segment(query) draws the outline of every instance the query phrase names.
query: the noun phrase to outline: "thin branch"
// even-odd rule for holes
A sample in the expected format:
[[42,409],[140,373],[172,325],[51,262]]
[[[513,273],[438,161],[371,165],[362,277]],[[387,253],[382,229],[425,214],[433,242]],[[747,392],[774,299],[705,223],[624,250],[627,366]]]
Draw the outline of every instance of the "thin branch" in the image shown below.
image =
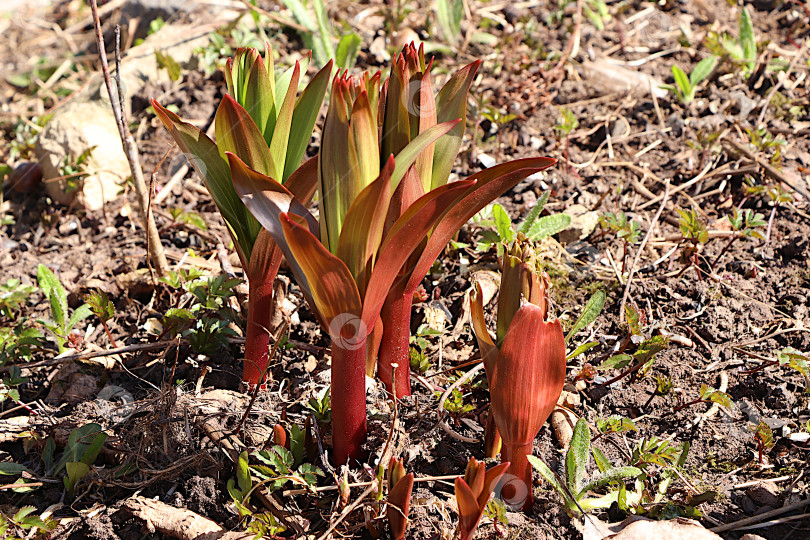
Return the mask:
[[[128,128],[125,111],[123,107],[123,91],[118,68],[116,76],[117,88],[114,89],[110,75],[98,11],[97,0],[91,0],[91,7],[95,29],[101,67],[105,83],[125,154],[129,163],[132,180],[135,187],[139,207],[147,234],[147,245],[149,257],[157,272],[158,276],[165,276],[168,272],[168,265],[154,220],[149,210],[149,199],[138,154],[137,147],[131,133]],[[116,65],[121,57],[116,47]],[[116,101],[116,90],[119,94]]]

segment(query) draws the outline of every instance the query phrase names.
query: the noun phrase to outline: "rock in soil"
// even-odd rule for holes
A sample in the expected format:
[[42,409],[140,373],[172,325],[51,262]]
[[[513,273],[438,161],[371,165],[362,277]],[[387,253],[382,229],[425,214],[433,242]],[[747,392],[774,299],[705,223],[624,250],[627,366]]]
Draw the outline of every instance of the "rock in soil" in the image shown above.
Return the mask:
[[[116,199],[122,191],[121,187],[131,172],[124,153],[113,114],[107,106],[98,102],[76,102],[58,109],[39,136],[35,152],[43,172],[47,193],[56,201],[62,204],[69,204],[75,201],[88,210],[97,210],[102,208],[106,202]],[[67,167],[85,175],[65,178]],[[86,158],[80,159],[84,153]]]
[[762,481],[751,487],[747,491],[747,496],[759,506],[770,506],[775,508],[779,506],[779,495],[780,489],[775,483],[767,481]]

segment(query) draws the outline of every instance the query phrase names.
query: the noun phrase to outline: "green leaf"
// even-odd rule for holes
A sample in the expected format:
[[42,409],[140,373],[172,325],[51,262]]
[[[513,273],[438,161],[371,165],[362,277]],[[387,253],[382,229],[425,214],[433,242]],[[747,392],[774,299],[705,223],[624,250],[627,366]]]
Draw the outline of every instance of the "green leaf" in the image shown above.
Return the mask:
[[66,334],[70,333],[70,332],[75,326],[79,322],[92,315],[92,310],[88,304],[83,304],[76,309],[71,315],[66,327],[64,329]]
[[362,38],[357,34],[352,32],[343,36],[338,43],[335,54],[335,63],[338,67],[350,69],[354,64],[362,44]]
[[300,95],[295,106],[290,129],[286,160],[284,166],[283,181],[286,181],[301,164],[312,135],[313,129],[326,92],[333,67],[331,60],[315,75]]
[[597,420],[597,429],[602,433],[618,433],[630,431],[638,431],[634,423],[630,419],[619,416],[613,416],[606,418]]
[[587,468],[587,464],[591,442],[590,430],[585,420],[580,418],[575,425],[568,452],[566,453],[565,467],[568,485],[575,497],[579,497],[581,493],[581,486],[583,482]]
[[443,36],[452,46],[457,43],[461,30],[460,26],[464,16],[464,9],[463,0],[437,0],[436,4],[437,16],[437,20]]
[[461,120],[450,132],[436,141],[431,178],[432,189],[446,183],[457,157],[463,138],[466,116],[466,106],[469,89],[481,62],[479,60],[457,71],[440,90],[436,98],[437,123]]
[[90,469],[88,465],[82,462],[67,462],[65,465],[66,471],[66,475],[63,479],[64,484],[69,495],[73,495],[76,484],[88,473]]
[[261,227],[253,216],[247,210],[234,189],[227,161],[220,153],[216,144],[196,127],[181,120],[178,116],[162,106],[152,99],[152,105],[158,117],[186,156],[197,173],[203,180],[207,189],[222,215],[233,237],[244,266],[249,262],[252,248]]
[[317,63],[323,65],[335,56],[332,41],[332,34],[325,16],[325,11],[322,0],[313,0],[313,6],[316,10],[314,19],[301,0],[282,0],[283,4],[290,10],[297,22],[307,30],[306,32],[298,32],[306,48],[312,50],[314,56]]
[[320,64],[325,64],[329,58],[335,58],[336,55],[333,43],[333,34],[329,23],[325,6],[323,0],[311,0],[315,14],[318,27],[318,35],[323,46],[323,50],[326,54],[325,58],[318,59]]
[[28,468],[20,464],[15,463],[11,462],[0,462],[0,475],[17,475],[22,473],[28,471]]
[[501,242],[507,243],[514,240],[515,234],[510,218],[504,208],[499,204],[493,204],[492,213],[495,223],[497,232]]
[[564,214],[554,214],[537,219],[530,227],[526,235],[529,239],[535,241],[543,239],[558,233],[568,228],[571,222],[571,215]]
[[641,318],[640,312],[636,308],[629,304],[626,304],[625,309],[625,317],[630,331],[632,335],[642,335]]
[[742,56],[745,62],[745,70],[748,74],[753,73],[756,64],[757,48],[754,30],[750,15],[746,7],[743,8],[740,15],[739,22],[740,43],[742,47]]
[[595,292],[588,301],[582,311],[582,312],[569,331],[565,339],[566,343],[578,332],[594,322],[604,307],[606,300],[606,295],[605,291],[600,289]]
[[565,502],[566,506],[578,514],[578,511],[576,505],[569,495],[569,491],[565,487],[561,485],[557,477],[545,463],[539,458],[530,454],[527,458],[529,462],[548,483],[558,492]]
[[616,467],[609,469],[585,485],[580,492],[583,494],[603,486],[611,482],[622,480],[628,478],[635,478],[642,474],[642,470],[636,467],[628,466],[624,466],[622,467]]
[[49,300],[51,307],[51,314],[54,321],[60,328],[64,329],[67,318],[67,314],[68,308],[66,291],[59,280],[50,269],[39,263],[37,270],[37,278],[39,286],[45,295]]
[[622,353],[610,357],[595,368],[599,370],[617,369],[621,369],[628,365],[633,359],[631,355]]
[[177,61],[171,56],[156,49],[155,54],[157,64],[159,68],[166,68],[170,78],[174,83],[181,77],[181,68]]
[[243,451],[239,456],[236,471],[239,488],[243,496],[249,492],[252,486],[252,481],[249,468],[249,459],[247,451]]
[[612,468],[612,465],[610,461],[600,449],[596,447],[592,447],[591,452],[598,468],[602,473]]
[[711,74],[717,63],[718,57],[714,56],[710,56],[700,61],[693,69],[689,78],[692,86],[696,86]]
[[101,426],[96,423],[89,423],[74,430],[69,434],[67,443],[62,457],[58,463],[54,472],[59,473],[65,466],[66,462],[83,462],[88,465],[92,464],[106,439],[106,434],[101,430]]
[[568,361],[599,345],[599,342],[589,342],[580,345],[572,352],[566,356],[566,361]]
[[296,95],[301,73],[300,70],[300,63],[296,62],[286,94],[277,109],[278,113],[271,138],[268,146],[274,171],[265,174],[281,182],[283,181],[289,139],[296,100]]
[[17,513],[13,516],[12,520],[18,523],[24,520],[24,519],[35,511],[36,511],[36,507],[32,506],[25,506],[20,508]]
[[646,340],[639,345],[633,356],[638,362],[646,362],[652,358],[656,354],[667,348],[668,344],[668,339],[659,335]]
[[688,103],[692,101],[694,95],[694,91],[688,77],[682,69],[675,65],[672,66],[672,71],[675,82],[679,90],[679,97],[684,103]]
[[391,179],[392,187],[392,191],[395,190],[407,171],[425,149],[432,144],[436,143],[438,149],[438,142],[454,130],[458,125],[462,123],[457,120],[440,123],[429,128],[410,141],[397,155],[395,159],[395,167]]
[[531,227],[538,218],[550,196],[551,190],[543,192],[520,226],[519,231],[525,235],[527,235]]

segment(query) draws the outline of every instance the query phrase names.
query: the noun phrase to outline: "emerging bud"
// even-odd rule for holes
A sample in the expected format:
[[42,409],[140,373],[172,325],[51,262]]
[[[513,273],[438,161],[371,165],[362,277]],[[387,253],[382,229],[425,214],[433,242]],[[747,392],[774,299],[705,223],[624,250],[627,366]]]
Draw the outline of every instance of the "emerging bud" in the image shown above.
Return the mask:
[[401,459],[392,458],[389,464],[388,471],[388,483],[389,493],[388,498],[387,517],[391,531],[391,536],[396,540],[404,539],[406,530],[408,523],[408,517],[411,496],[414,482],[414,475],[411,473],[405,474],[403,463]]
[[273,429],[273,440],[274,444],[289,449],[288,442],[287,433],[283,426],[276,424]]
[[459,524],[460,540],[470,540],[477,528],[490,497],[498,482],[505,473],[510,464],[506,462],[496,466],[487,471],[483,462],[478,462],[472,457],[467,466],[464,476],[456,478],[455,485],[455,490],[459,514]]
[[526,511],[530,510],[533,502],[531,469],[526,458],[532,451],[532,443],[538,432],[553,410],[561,393],[565,378],[565,340],[559,320],[547,321],[548,305],[546,295],[549,285],[548,276],[537,268],[536,256],[530,244],[521,235],[504,255],[502,280],[498,309],[498,332],[494,343],[486,329],[480,295],[478,288],[471,297],[471,312],[474,328],[486,367],[491,397],[491,412],[498,432],[488,434],[488,452],[493,453],[498,434],[502,440],[502,460],[512,462],[509,473],[516,477],[521,486],[514,482],[503,488],[505,501]]

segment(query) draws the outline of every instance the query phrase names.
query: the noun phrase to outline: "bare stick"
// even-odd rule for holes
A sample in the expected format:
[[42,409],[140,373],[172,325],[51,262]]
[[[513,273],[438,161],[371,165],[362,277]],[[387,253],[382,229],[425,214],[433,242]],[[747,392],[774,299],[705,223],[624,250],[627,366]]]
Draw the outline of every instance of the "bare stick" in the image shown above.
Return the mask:
[[762,522],[772,517],[810,505],[810,499],[805,499],[805,500],[754,516],[731,523],[726,524],[710,529],[710,531],[717,533],[738,529],[752,524]]
[[723,139],[722,143],[727,145],[737,152],[754,161],[761,167],[766,175],[775,180],[781,182],[801,194],[806,198],[810,198],[810,194],[804,189],[788,178],[762,158],[752,152],[742,144],[736,141],[728,139]]
[[[117,102],[110,75],[96,0],[90,0],[102,72],[121,140],[130,168],[132,180],[135,187],[139,207],[147,234],[147,248],[151,262],[154,266],[159,276],[165,276],[168,272],[168,265],[154,220],[149,210],[149,198],[140,163],[136,144],[128,128],[123,104],[123,90],[121,86],[119,70],[116,75],[118,98]],[[116,63],[120,57],[116,47]]]
[[670,192],[670,185],[668,179],[665,183],[665,191],[662,198],[660,206],[653,219],[648,230],[639,247],[629,271],[626,285],[620,306],[620,317],[625,317],[625,307],[629,294],[630,285],[641,254],[643,251],[666,205]]

